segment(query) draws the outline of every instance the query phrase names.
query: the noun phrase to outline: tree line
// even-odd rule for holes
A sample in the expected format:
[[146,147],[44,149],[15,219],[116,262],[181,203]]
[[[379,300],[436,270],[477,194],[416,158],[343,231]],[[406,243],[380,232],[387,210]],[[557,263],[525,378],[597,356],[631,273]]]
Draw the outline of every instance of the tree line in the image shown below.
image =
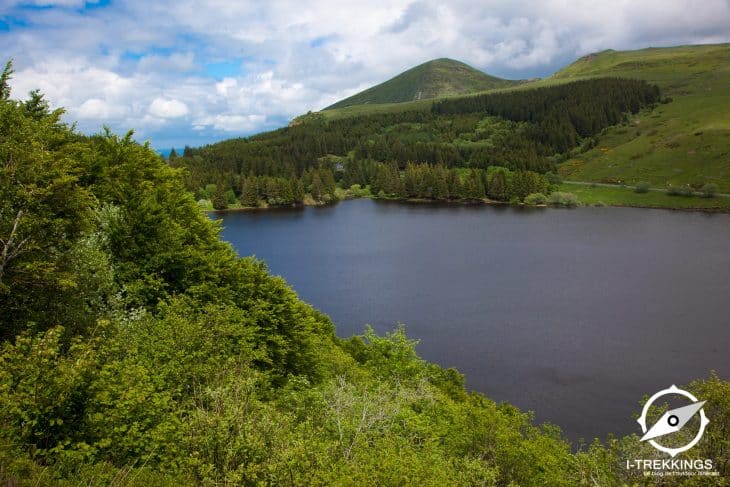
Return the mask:
[[186,147],[182,156],[173,155],[168,162],[173,166],[186,168],[185,184],[201,198],[201,190],[210,184],[220,185],[224,194],[231,189],[239,199],[245,178],[264,176],[294,180],[310,169],[329,170],[338,178],[338,169],[344,160],[356,164],[362,161],[395,163],[402,172],[409,163],[459,168],[487,168],[497,166],[516,171],[555,172],[555,156],[567,153],[608,126],[622,122],[627,115],[660,101],[659,88],[642,81],[613,78],[600,78],[526,90],[519,90],[436,101],[429,111],[409,111],[363,115],[331,120],[320,114],[310,114],[297,120],[287,127],[246,138],[232,139],[199,148]]
[[419,164],[409,163],[402,172],[396,163],[385,163],[366,160],[346,165],[342,179],[344,186],[355,184],[362,186],[369,186],[373,195],[383,198],[394,198],[401,199],[412,198],[445,201],[451,200],[480,201],[486,198],[498,201],[508,201],[515,200],[522,202],[526,196],[535,193],[548,194],[550,183],[547,176],[531,171],[511,171],[507,168],[495,166],[487,169],[471,168],[449,168],[443,165]]
[[328,169],[309,168],[305,170],[301,177],[292,176],[288,177],[279,177],[263,175],[257,176],[252,173],[246,177],[236,178],[238,185],[234,188],[225,189],[223,184],[219,181],[215,184],[209,184],[197,192],[202,206],[207,206],[208,202],[216,210],[222,210],[232,207],[240,206],[249,208],[287,206],[302,206],[308,197],[312,204],[327,204],[337,201],[337,186],[332,171]]

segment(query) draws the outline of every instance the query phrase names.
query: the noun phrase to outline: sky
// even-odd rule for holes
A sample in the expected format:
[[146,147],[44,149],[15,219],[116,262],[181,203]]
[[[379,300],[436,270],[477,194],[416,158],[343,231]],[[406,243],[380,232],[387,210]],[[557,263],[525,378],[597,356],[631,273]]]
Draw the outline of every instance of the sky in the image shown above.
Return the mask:
[[730,42],[730,0],[614,0],[610,1],[524,0],[499,1],[485,0],[297,1],[171,0],[0,0],[0,53],[14,60],[13,97],[24,99],[31,90],[39,88],[54,107],[65,107],[67,120],[86,133],[97,133],[106,125],[119,134],[134,128],[136,140],[150,141],[155,148],[198,146],[229,138],[244,136],[286,125],[295,116],[320,109],[432,58],[455,58],[496,76],[517,79],[547,76],[581,56],[606,49],[626,50],[654,46]]

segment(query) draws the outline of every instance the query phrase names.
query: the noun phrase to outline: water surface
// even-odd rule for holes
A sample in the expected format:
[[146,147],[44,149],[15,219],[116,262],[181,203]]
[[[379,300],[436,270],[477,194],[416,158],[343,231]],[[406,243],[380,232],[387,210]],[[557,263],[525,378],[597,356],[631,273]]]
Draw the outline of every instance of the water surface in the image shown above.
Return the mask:
[[730,215],[624,208],[536,209],[529,210],[510,207],[407,205],[355,199],[332,207],[287,211],[224,213],[224,237],[243,255],[253,255],[266,261],[273,273],[283,276],[305,300],[332,317],[340,337],[361,333],[368,322],[381,333],[403,322],[410,337],[421,339],[417,351],[428,360],[465,373],[468,387],[499,401],[507,401],[523,409],[535,411],[537,420],[557,423],[570,439],[602,437],[611,432],[617,434],[640,433],[631,413],[639,412],[642,395],[707,376],[712,368],[727,378],[730,372]]

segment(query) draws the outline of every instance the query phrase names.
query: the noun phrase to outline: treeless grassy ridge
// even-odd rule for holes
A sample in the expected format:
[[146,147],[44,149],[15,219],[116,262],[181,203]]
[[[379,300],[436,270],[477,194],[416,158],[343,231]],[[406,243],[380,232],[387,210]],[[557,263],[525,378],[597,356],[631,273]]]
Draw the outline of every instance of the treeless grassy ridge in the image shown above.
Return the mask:
[[615,76],[643,79],[661,86],[664,96],[671,98],[671,102],[642,112],[623,125],[609,128],[597,139],[595,147],[574,156],[560,166],[561,174],[572,180],[635,184],[639,181],[648,181],[654,187],[689,184],[697,189],[707,183],[715,183],[722,192],[730,192],[730,44],[718,45],[654,48],[625,52],[607,51],[582,58],[554,75],[552,79],[556,81],[599,76]]
[[422,64],[408,70],[385,82],[372,87],[332,105],[324,110],[360,105],[407,102],[409,101],[430,99],[442,96],[472,93],[497,88],[511,86],[517,82],[494,77],[473,68],[461,62],[450,59],[437,59]]

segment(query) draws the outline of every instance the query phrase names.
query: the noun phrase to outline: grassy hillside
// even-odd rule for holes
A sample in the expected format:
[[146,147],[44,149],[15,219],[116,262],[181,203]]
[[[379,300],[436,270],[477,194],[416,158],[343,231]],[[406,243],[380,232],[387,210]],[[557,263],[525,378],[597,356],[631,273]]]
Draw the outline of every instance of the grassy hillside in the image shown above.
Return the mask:
[[325,109],[327,110],[359,105],[397,103],[430,99],[442,96],[465,94],[514,85],[516,82],[502,79],[488,75],[461,62],[449,59],[436,59],[412,68],[389,80],[336,103]]
[[[608,76],[641,79],[657,84],[671,101],[652,110],[643,111],[626,124],[608,129],[585,146],[585,150],[574,151],[559,169],[567,180],[634,184],[643,180],[658,188],[670,185],[690,185],[697,189],[707,183],[716,184],[721,192],[730,192],[730,115],[730,48],[730,44],[662,48],[651,48],[634,51],[606,51],[586,56],[546,79],[522,84],[494,87],[485,91],[501,91],[524,90],[582,79]],[[412,110],[427,111],[431,104],[430,99],[412,102],[354,105],[322,112],[329,120],[376,113],[393,113]]]
[[657,84],[672,101],[633,117],[628,124],[607,129],[596,141],[596,146],[582,153],[574,155],[559,168],[565,177],[573,180],[631,184],[644,180],[656,187],[689,184],[697,189],[706,183],[714,183],[724,192],[730,191],[730,89],[730,44],[718,45],[654,48],[625,52],[607,51],[584,57],[554,75],[549,81],[562,81],[588,77],[613,76],[643,79]]

